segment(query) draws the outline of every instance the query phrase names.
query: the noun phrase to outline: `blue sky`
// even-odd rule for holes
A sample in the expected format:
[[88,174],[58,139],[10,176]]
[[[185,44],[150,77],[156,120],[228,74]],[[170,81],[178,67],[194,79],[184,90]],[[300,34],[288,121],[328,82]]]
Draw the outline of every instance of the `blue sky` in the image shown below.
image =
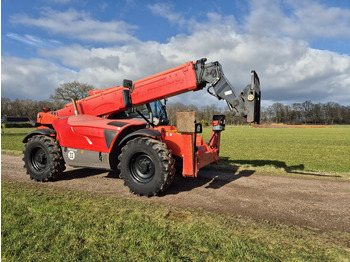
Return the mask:
[[[1,0],[1,92],[2,97],[39,100],[46,100],[60,84],[73,81],[91,84],[98,88],[105,88],[121,84],[124,78],[136,80],[184,63],[206,57],[211,61],[220,61],[226,76],[239,92],[250,80],[250,70],[255,69],[261,78],[263,106],[276,102],[291,103],[309,100],[315,103],[322,102],[334,102],[350,106],[350,1],[283,0],[226,0],[206,1],[202,0],[154,1],[130,0],[110,1],[56,0]],[[204,91],[173,97],[169,102],[181,102],[198,106],[215,103],[225,107]]]

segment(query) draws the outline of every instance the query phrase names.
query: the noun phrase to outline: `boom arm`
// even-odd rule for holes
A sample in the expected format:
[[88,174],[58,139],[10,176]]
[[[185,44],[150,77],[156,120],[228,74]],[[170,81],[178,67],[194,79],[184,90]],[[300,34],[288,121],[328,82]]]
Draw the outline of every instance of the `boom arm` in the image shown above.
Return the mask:
[[[191,91],[197,91],[202,89],[209,83],[208,92],[219,99],[225,100],[233,114],[247,117],[247,122],[252,122],[259,123],[260,115],[260,84],[259,79],[255,71],[251,71],[251,84],[245,87],[237,97],[233,87],[223,73],[222,68],[219,62],[215,62],[205,63],[206,59],[204,58],[195,62],[189,62],[185,64],[134,82],[133,84],[126,84],[122,87],[114,87],[103,90],[94,90],[89,97],[76,101],[76,108],[79,114],[84,114],[96,116],[107,117],[112,114],[124,111],[132,107],[138,106],[177,95]],[[52,117],[47,118],[42,112],[42,119],[37,120],[45,125],[46,119],[51,122],[53,116],[60,117],[75,115],[73,103],[70,103],[64,108],[55,112],[51,112]],[[213,93],[210,89],[213,88]]]
[[[222,99],[226,101],[229,108],[234,115],[239,115],[247,118],[247,122],[260,123],[260,101],[261,97],[260,86],[260,82],[257,74],[255,71],[251,71],[251,84],[246,86],[237,97],[233,87],[223,73],[221,65],[217,62],[213,62],[205,64],[206,59],[201,60],[197,61],[197,67],[196,71],[198,84],[205,86],[208,82],[210,85],[207,90],[212,95],[216,97],[220,100]],[[210,92],[210,88],[214,88],[214,92]]]
[[[135,82],[135,89],[132,95],[132,101],[135,106],[141,105],[187,92],[201,90],[209,83],[208,92],[220,100],[222,99],[226,101],[229,108],[234,115],[247,117],[247,122],[260,123],[260,82],[258,76],[255,71],[251,71],[251,84],[245,87],[238,96],[235,93],[234,88],[225,76],[219,62],[211,62],[206,64],[206,59],[204,58],[194,63],[190,62],[181,66]],[[214,92],[209,91],[213,86]]]

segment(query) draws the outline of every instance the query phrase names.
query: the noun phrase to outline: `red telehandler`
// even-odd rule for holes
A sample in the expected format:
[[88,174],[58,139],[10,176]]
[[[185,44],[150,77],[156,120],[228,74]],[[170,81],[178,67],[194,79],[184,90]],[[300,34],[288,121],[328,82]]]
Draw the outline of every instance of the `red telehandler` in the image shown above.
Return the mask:
[[229,108],[233,114],[246,117],[248,122],[259,123],[260,115],[260,84],[259,79],[255,71],[251,71],[251,84],[247,86],[237,95],[222,71],[220,63],[216,62],[206,63],[206,58],[194,62],[189,62],[182,65],[137,81],[124,80],[123,85],[102,90],[91,90],[88,97],[68,104],[62,109],[55,111],[44,110],[37,115],[37,121],[38,129],[30,133],[24,138],[25,148],[23,158],[27,172],[31,179],[43,182],[54,179],[65,170],[65,164],[77,167],[88,167],[112,170],[120,170],[120,176],[132,192],[138,195],[152,196],[163,192],[172,182],[176,171],[186,177],[196,177],[199,169],[211,163],[218,163],[219,159],[220,139],[221,132],[225,129],[225,117],[221,115],[214,115],[212,123],[212,132],[210,140],[207,144],[199,134],[202,129],[201,125],[195,122],[194,112],[177,112],[177,126],[169,126],[165,109],[160,100],[187,92],[201,90],[209,85],[207,91],[212,95],[227,102]]

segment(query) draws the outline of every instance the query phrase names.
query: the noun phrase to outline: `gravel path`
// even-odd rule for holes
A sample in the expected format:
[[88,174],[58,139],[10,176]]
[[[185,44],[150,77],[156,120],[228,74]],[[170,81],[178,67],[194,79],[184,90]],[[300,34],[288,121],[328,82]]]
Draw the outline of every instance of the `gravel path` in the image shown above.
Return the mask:
[[[198,178],[176,178],[174,182],[164,195],[150,198],[140,197],[130,194],[128,188],[124,187],[122,180],[105,171],[90,169],[76,169],[68,167],[59,180],[41,184],[45,186],[55,187],[111,195],[118,197],[161,203],[182,207],[201,208],[205,210],[237,216],[246,216],[256,219],[264,219],[270,221],[279,221],[290,225],[309,226],[324,231],[331,231],[336,230],[350,232],[350,182],[345,181],[341,182],[328,180],[306,179],[272,176],[264,176],[247,172],[243,174],[239,173],[218,172],[211,170],[201,170]],[[2,154],[1,159],[1,180],[25,183],[35,183],[26,175],[21,157],[11,156]]]

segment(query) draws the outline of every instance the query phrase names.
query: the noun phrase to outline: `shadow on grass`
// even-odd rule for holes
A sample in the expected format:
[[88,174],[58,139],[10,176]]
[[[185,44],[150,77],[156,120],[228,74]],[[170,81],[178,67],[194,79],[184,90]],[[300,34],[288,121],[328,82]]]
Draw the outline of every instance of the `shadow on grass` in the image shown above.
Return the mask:
[[336,178],[337,177],[342,177],[339,175],[328,175],[313,173],[311,173],[307,171],[303,171],[305,168],[304,164],[288,166],[286,162],[275,160],[231,160],[227,157],[220,158],[220,160],[223,165],[229,169],[237,170],[240,166],[244,165],[248,165],[254,167],[258,167],[271,166],[275,168],[282,168],[287,173],[303,175],[309,176],[330,177]]

